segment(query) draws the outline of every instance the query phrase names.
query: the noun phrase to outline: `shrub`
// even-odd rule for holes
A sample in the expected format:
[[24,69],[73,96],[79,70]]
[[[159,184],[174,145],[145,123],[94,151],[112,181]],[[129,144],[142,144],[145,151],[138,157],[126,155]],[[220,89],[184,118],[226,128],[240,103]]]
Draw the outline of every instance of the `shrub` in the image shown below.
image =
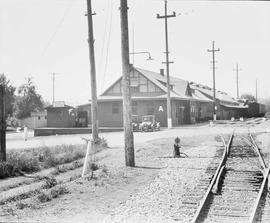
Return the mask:
[[59,185],[59,186],[52,189],[50,193],[52,198],[56,198],[60,196],[61,195],[69,193],[69,191],[67,187],[62,185]]
[[95,163],[90,163],[90,169],[93,171],[95,171],[99,169],[99,166]]
[[46,177],[45,180],[45,184],[43,186],[44,189],[48,189],[53,187],[57,185],[57,181],[54,177],[50,176],[52,177]]
[[42,203],[50,201],[52,199],[50,195],[51,194],[44,193],[46,192],[41,192],[37,197],[38,201]]
[[102,172],[106,174],[107,176],[109,174],[109,170],[107,166],[103,165],[105,166],[102,166]]
[[12,163],[6,162],[0,162],[0,179],[2,179],[10,176],[14,176],[14,170],[13,165],[10,164]]
[[102,138],[98,138],[94,140],[92,140],[92,143],[96,145],[98,145],[104,148],[107,148],[108,146],[107,140],[103,137]]
[[27,152],[28,153],[24,152],[21,153],[12,151],[7,154],[7,161],[5,162],[1,162],[0,165],[0,178],[4,178],[14,176],[20,175],[24,172],[29,173],[35,172],[40,170],[40,165],[38,160],[37,157],[31,155],[31,153]]
[[23,209],[28,207],[30,206],[26,203],[19,201],[20,202],[16,203],[16,207],[19,209]]
[[[0,179],[3,178],[20,175],[24,173],[31,173],[39,171],[46,168],[55,167],[62,164],[69,163],[82,158],[85,156],[85,145],[73,146],[75,145],[63,145],[54,147],[51,148],[47,147],[43,147],[31,149],[22,150],[18,151],[9,151],[7,154],[7,162],[0,162]],[[66,172],[67,168],[65,167],[56,169],[54,174],[56,175],[60,172]],[[81,165],[79,163],[75,163],[72,167],[73,168],[79,167]]]

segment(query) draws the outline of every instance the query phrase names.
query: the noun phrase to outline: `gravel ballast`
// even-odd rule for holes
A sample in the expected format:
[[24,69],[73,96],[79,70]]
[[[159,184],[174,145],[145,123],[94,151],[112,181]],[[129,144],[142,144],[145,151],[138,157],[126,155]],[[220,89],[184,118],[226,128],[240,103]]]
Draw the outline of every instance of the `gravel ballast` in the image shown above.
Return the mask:
[[188,151],[189,158],[178,158],[166,159],[167,168],[163,169],[155,179],[155,180],[138,193],[134,195],[128,200],[112,212],[104,221],[105,223],[114,222],[165,222],[184,221],[188,220],[186,214],[181,209],[182,204],[180,199],[199,182],[207,167],[215,155],[216,149],[215,147],[201,147],[199,148],[190,148]]

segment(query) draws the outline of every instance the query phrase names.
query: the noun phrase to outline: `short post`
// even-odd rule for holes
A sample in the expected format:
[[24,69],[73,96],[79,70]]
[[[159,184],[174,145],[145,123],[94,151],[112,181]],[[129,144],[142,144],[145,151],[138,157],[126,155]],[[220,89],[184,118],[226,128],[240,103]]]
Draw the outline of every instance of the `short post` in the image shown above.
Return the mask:
[[27,141],[28,135],[28,129],[25,125],[24,127],[24,140]]
[[177,137],[176,136],[175,141],[173,153],[173,155],[176,159],[176,157],[180,157],[180,147],[181,149],[180,143],[180,139],[181,138]]
[[88,159],[90,152],[91,148],[91,144],[92,144],[91,140],[83,138],[81,138],[87,142],[87,149],[85,158],[83,168],[82,174],[82,178],[84,177],[87,170],[88,163]]

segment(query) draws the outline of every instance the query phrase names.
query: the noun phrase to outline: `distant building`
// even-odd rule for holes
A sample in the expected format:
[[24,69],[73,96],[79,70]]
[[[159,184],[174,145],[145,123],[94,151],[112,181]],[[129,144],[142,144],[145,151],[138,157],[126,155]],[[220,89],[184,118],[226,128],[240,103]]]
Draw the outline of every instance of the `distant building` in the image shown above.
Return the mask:
[[47,127],[60,128],[76,127],[76,113],[74,107],[67,105],[63,102],[55,102],[53,105],[46,107],[47,113]]
[[47,125],[47,111],[41,111],[39,112],[31,112],[31,116],[20,120],[20,126],[25,126],[31,129],[40,128],[46,127]]
[[[236,118],[245,117],[247,116],[247,112],[248,106],[240,102],[231,96],[224,92],[216,90],[216,109],[217,119],[227,120],[232,118],[232,117]],[[195,89],[202,93],[205,96],[213,101],[213,89],[207,86],[191,82],[190,81],[190,85],[192,89]],[[211,112],[213,115],[213,104],[211,108]]]

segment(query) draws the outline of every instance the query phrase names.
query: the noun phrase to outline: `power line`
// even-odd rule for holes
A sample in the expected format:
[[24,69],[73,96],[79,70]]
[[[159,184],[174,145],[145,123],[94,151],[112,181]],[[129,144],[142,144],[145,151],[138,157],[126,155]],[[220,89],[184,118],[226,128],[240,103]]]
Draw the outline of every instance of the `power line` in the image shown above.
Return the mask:
[[[71,1],[69,5],[66,8],[62,16],[59,21],[59,22],[51,36],[49,37],[48,41],[44,47],[39,57],[41,59],[43,57],[50,46],[55,38],[57,34],[64,22],[71,8],[75,1],[73,1],[75,0]],[[32,68],[31,74],[32,73],[35,66],[36,66],[38,62],[36,59],[36,62],[34,66]]]
[[110,16],[110,19],[109,30],[107,44],[106,48],[106,52],[105,63],[103,76],[102,89],[104,88],[105,79],[107,71],[108,59],[109,52],[110,42],[111,34],[112,22],[113,18],[112,15],[113,1],[111,0]]
[[101,69],[103,56],[104,54],[105,41],[106,41],[107,28],[109,21],[109,13],[108,13],[111,3],[110,5],[111,1],[112,0],[110,0],[106,10],[107,13],[106,14],[105,23],[103,35],[102,41],[101,54],[99,61],[99,65],[98,67],[100,71]]

